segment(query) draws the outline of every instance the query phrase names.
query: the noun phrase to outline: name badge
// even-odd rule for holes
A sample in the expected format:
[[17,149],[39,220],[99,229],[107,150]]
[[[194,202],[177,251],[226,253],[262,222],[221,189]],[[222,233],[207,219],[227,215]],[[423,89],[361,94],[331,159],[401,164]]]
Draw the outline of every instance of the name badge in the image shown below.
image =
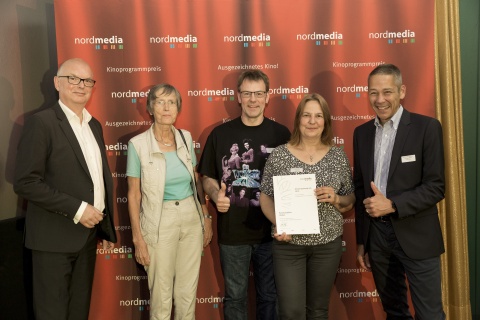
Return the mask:
[[403,156],[401,158],[402,163],[413,162],[417,161],[416,160],[416,158],[414,154],[413,155]]
[[292,168],[291,167],[290,172],[295,173],[299,173],[303,172],[303,168]]

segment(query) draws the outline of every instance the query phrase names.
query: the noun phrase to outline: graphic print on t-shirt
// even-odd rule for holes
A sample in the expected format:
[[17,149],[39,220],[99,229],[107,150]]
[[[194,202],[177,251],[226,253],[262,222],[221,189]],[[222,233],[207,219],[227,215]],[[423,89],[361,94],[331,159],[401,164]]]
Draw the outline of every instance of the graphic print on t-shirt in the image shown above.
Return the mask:
[[237,135],[236,141],[231,141],[229,149],[225,150],[225,154],[222,158],[222,166],[223,172],[221,180],[227,185],[226,194],[230,199],[231,213],[239,217],[240,213],[244,217],[243,224],[250,229],[261,229],[267,222],[261,210],[259,201],[262,170],[268,157],[270,149],[266,143],[257,144],[254,139],[248,137],[239,139]]
[[226,184],[226,195],[230,200],[230,207],[228,212],[217,215],[217,227],[219,243],[231,245],[244,244],[253,244],[271,240],[270,232],[271,224],[261,211],[259,199],[260,195],[260,186],[264,168],[267,159],[275,147],[287,142],[290,136],[288,128],[267,118],[259,126],[247,126],[243,124],[241,118],[239,117],[222,124],[213,129],[206,142],[198,168],[201,174]]
[[261,144],[255,149],[256,144],[249,138],[245,138],[238,142],[233,142],[230,148],[222,158],[222,167],[223,171],[222,180],[227,186],[227,195],[230,196],[232,204],[242,207],[248,207],[250,200],[257,201],[257,197],[256,192],[252,192],[250,199],[245,198],[246,194],[251,194],[246,189],[259,188],[261,181],[261,170],[259,169],[264,167],[268,154],[268,146],[265,144]]

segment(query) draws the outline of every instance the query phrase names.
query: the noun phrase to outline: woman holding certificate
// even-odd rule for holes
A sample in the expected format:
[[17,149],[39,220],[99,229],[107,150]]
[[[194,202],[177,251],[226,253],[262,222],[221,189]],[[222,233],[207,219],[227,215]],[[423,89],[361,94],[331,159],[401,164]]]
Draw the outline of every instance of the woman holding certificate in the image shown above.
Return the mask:
[[[330,294],[342,253],[341,236],[343,232],[343,213],[352,209],[355,201],[354,190],[349,162],[343,150],[333,145],[333,135],[330,112],[326,100],[318,94],[314,93],[305,96],[297,107],[292,135],[289,143],[277,147],[268,158],[261,186],[260,205],[266,217],[276,226],[275,200],[274,187],[274,176],[298,175],[300,180],[308,174],[314,174],[316,188],[312,188],[312,202],[317,201],[318,228],[319,232],[308,234],[296,234],[277,233],[277,226],[272,231],[272,235],[275,239],[273,246],[274,269],[279,305],[279,319],[328,319],[328,310]],[[289,196],[283,189],[282,200],[294,195],[294,189]],[[295,220],[301,220],[303,216],[299,214]]]

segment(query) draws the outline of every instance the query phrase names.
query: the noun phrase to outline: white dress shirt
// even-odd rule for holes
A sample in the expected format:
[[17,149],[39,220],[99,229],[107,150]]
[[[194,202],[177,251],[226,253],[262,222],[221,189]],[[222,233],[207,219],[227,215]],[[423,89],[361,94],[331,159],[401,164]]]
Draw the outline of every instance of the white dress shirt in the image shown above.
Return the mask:
[[[101,213],[105,208],[105,191],[102,164],[102,160],[99,146],[88,123],[92,118],[91,114],[84,108],[82,112],[83,119],[80,123],[80,118],[70,109],[59,100],[59,103],[67,118],[74,132],[80,146],[89,170],[94,186],[94,207],[98,209]],[[74,218],[75,223],[79,222],[88,203],[86,202],[82,202]]]
[[394,116],[382,126],[377,117],[375,119],[376,132],[375,137],[374,166],[374,182],[378,189],[386,196],[386,192],[389,170],[393,148],[398,127],[403,112],[403,108],[401,105]]

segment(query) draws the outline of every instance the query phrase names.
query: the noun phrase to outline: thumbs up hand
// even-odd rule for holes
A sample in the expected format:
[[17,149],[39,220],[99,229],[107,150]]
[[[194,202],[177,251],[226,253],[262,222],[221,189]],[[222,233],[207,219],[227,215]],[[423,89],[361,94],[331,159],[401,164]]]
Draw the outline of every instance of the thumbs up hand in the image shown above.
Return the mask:
[[371,181],[371,186],[372,190],[374,193],[374,195],[380,195],[384,196],[383,195],[379,189],[377,187],[373,181]]
[[364,199],[363,203],[365,207],[367,213],[372,217],[378,217],[386,215],[395,212],[392,206],[392,201],[385,197],[374,183],[373,180],[370,185],[373,192],[375,196],[368,198]]
[[228,211],[230,206],[230,198],[225,196],[226,192],[226,184],[223,182],[221,182],[221,187],[218,191],[216,204],[218,212],[223,212],[223,213]]
[[221,182],[221,187],[218,192],[218,196],[221,197],[225,197],[226,191],[226,184],[223,182]]

